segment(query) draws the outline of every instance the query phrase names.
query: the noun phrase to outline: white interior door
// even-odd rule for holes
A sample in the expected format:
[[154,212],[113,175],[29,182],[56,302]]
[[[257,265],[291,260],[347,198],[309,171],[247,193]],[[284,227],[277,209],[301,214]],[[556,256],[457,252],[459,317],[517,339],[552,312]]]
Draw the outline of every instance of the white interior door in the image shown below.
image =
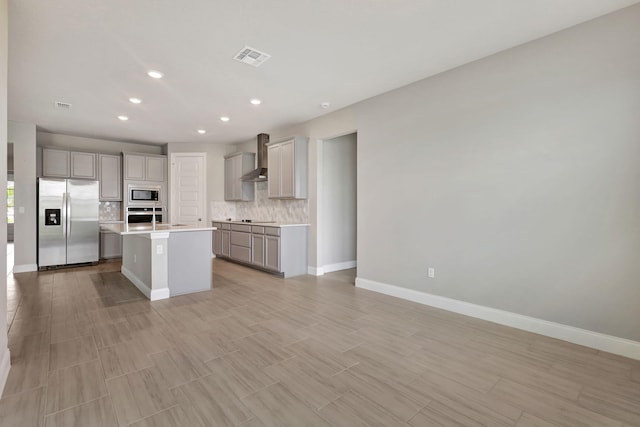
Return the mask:
[[171,214],[170,216],[172,224],[204,224],[206,221],[206,153],[171,153],[171,186],[170,190],[171,198]]

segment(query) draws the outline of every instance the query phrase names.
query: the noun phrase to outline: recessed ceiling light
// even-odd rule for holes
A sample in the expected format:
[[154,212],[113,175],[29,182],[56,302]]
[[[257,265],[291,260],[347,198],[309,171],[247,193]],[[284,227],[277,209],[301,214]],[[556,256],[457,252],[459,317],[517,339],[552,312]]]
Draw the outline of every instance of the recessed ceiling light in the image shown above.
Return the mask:
[[126,121],[130,119],[127,116],[121,115],[117,117],[119,118],[118,119],[122,121]]
[[203,129],[199,129],[196,131],[200,134],[205,134],[206,132],[207,131]]
[[323,102],[320,104],[321,108],[326,109],[330,108],[330,102]]
[[220,120],[224,122],[228,122],[230,119],[230,118],[226,116],[222,116],[221,118],[220,116]]
[[161,72],[153,70],[152,70],[147,73],[149,77],[151,77],[155,79],[159,79],[163,77],[163,75]]
[[128,100],[132,103],[136,104],[140,104],[142,102],[141,99],[133,97]]
[[257,99],[253,99],[249,102],[254,105],[259,105],[261,104],[261,100]]

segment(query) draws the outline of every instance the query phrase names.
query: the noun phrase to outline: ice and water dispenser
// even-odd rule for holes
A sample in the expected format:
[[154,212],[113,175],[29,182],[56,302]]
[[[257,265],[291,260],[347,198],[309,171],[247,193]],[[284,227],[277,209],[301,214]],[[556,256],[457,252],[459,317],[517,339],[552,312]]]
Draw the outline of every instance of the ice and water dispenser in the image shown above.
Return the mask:
[[61,209],[45,209],[45,226],[56,226],[61,225]]

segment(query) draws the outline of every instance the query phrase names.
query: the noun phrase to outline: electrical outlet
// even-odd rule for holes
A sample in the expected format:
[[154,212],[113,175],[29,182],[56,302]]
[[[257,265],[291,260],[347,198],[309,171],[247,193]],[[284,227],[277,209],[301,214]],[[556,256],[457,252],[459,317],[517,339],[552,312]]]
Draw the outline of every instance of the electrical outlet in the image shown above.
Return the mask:
[[435,278],[435,269],[433,268],[428,268],[428,277],[431,278]]
[[157,245],[156,247],[156,251],[157,255],[159,255],[163,254],[163,246],[161,245]]

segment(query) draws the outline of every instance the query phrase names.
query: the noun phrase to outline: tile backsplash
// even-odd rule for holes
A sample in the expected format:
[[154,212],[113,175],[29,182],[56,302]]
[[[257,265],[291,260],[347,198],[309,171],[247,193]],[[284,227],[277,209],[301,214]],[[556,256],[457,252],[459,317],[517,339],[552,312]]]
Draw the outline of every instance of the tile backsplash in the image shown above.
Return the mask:
[[308,200],[291,200],[269,199],[267,191],[267,182],[257,182],[255,192],[255,200],[251,202],[212,202],[210,208],[210,217],[213,219],[224,219],[228,218],[239,219],[250,219],[257,220],[274,221],[282,223],[309,223],[309,208]]
[[218,201],[214,201],[210,203],[209,211],[210,213],[210,219],[215,220],[221,220],[229,218],[236,218],[236,202]]
[[121,210],[122,202],[100,202],[99,209],[99,221],[115,221],[122,220],[121,214]]

